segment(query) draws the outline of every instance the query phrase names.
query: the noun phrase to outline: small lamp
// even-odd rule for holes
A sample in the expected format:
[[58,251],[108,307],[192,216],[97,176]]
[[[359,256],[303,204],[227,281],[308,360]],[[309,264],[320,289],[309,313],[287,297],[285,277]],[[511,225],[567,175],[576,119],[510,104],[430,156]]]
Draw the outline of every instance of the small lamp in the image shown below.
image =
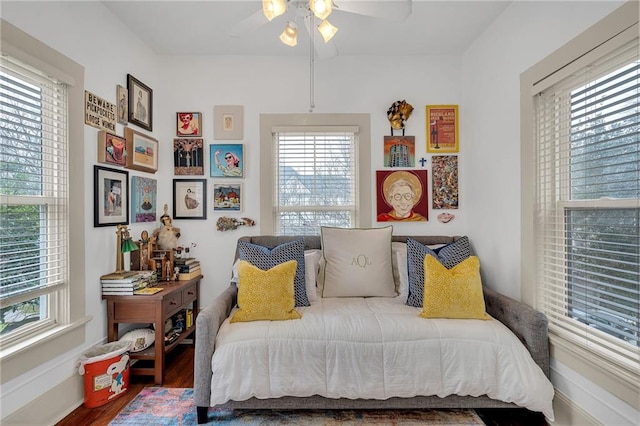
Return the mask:
[[332,12],[332,0],[310,0],[309,5],[310,10],[312,11],[317,18],[321,20],[325,20]]
[[125,278],[136,274],[138,272],[132,271],[125,271],[124,266],[124,253],[128,253],[133,251],[138,250],[138,246],[132,240],[127,226],[118,224],[116,231],[117,238],[116,251],[116,271],[108,276],[112,278]]
[[263,0],[263,13],[268,20],[269,21],[273,20],[276,17],[281,15],[285,13],[287,8],[285,0]]
[[297,45],[297,27],[295,23],[288,21],[283,31],[280,36],[280,40],[286,45],[293,47]]
[[331,40],[338,30],[338,28],[332,25],[329,21],[325,19],[318,25],[318,29],[323,38],[325,43],[326,43],[330,40]]

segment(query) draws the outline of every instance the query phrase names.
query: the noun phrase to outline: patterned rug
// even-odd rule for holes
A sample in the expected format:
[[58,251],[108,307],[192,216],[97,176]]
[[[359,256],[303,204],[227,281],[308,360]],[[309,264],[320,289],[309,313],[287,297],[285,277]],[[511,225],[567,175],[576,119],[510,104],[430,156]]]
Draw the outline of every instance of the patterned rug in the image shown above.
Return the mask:
[[[336,426],[341,425],[401,425],[405,426],[444,425],[470,425],[485,426],[479,416],[472,410],[310,410],[288,411],[254,410],[223,410],[209,409],[209,425],[288,425],[305,426],[328,425]],[[115,417],[110,426],[157,425],[196,425],[196,411],[193,401],[193,388],[178,388],[146,387]]]

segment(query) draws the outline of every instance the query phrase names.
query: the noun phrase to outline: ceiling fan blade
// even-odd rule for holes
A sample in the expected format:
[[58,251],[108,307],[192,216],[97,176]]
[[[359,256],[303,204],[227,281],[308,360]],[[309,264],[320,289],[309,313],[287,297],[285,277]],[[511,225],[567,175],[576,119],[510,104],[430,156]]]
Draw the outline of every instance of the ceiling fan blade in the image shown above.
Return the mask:
[[318,58],[321,59],[329,59],[334,57],[338,55],[338,51],[336,46],[332,39],[325,43],[322,36],[318,31],[315,25],[315,18],[308,16],[304,19],[306,30],[311,38],[311,32],[314,31],[313,36],[314,47]]
[[269,22],[263,13],[262,8],[251,15],[244,19],[240,21],[227,30],[227,32],[231,37],[235,37],[237,38],[254,31],[261,26]]
[[393,20],[403,20],[411,14],[412,10],[412,0],[395,0],[373,1],[359,1],[337,0],[334,2],[336,10],[358,14],[368,16],[383,18]]

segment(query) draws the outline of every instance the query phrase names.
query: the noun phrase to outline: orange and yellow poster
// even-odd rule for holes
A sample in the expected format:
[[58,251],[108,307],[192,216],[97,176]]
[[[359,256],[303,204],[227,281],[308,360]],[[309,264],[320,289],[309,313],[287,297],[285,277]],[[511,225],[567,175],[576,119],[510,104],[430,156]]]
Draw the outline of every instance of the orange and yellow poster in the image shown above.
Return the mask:
[[427,105],[426,110],[427,152],[432,153],[457,153],[459,150],[458,125],[458,105]]

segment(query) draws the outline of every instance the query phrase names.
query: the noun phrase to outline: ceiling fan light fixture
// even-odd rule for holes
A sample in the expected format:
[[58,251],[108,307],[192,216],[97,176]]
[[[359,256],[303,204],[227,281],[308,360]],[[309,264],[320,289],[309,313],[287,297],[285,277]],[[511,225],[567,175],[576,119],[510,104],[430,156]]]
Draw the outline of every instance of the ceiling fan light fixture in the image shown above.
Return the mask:
[[338,30],[338,28],[332,25],[329,21],[325,19],[318,25],[318,29],[323,38],[325,43],[326,43],[331,40]]
[[285,13],[287,8],[286,4],[286,0],[263,0],[263,12],[266,18],[270,21],[276,17],[281,15]]
[[321,20],[325,20],[332,12],[332,0],[309,0],[309,7],[316,17]]
[[293,47],[297,46],[297,27],[295,23],[288,21],[283,31],[279,37],[282,43],[288,46]]

